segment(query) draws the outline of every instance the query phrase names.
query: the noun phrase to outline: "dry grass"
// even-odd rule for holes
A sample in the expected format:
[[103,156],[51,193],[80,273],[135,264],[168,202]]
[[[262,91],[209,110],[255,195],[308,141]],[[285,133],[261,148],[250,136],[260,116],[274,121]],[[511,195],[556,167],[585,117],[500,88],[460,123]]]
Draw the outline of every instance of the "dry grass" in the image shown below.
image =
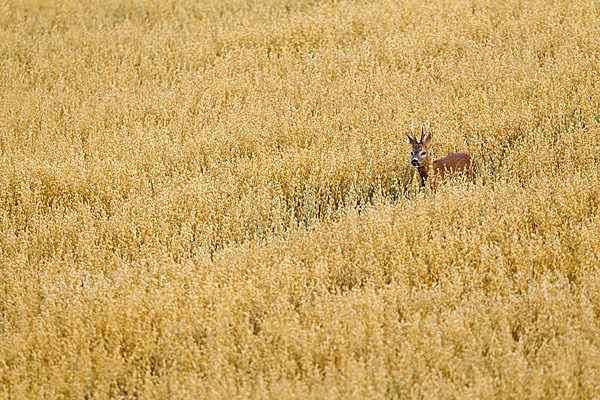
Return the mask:
[[[49,2],[33,0],[0,3],[0,396],[7,398],[385,398],[596,398],[600,397],[600,6],[597,1],[287,1],[155,1]],[[404,133],[412,122],[429,121],[434,130],[434,156],[465,150],[474,156],[480,172],[475,183],[451,181],[434,190],[419,191],[407,178],[408,146]]]

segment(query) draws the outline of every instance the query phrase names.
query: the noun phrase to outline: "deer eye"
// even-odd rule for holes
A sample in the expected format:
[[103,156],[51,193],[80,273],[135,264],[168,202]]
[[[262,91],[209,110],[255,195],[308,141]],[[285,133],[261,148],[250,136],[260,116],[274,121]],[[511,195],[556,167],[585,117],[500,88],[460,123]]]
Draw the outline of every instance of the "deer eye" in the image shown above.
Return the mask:
[[422,153],[421,151],[421,156],[425,156],[426,154],[426,153],[424,150]]

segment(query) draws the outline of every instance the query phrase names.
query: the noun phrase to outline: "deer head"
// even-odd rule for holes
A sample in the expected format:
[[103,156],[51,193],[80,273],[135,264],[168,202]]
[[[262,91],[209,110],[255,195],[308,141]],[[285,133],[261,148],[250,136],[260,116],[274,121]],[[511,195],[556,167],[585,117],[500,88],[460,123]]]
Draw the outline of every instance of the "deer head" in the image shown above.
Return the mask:
[[408,133],[406,134],[412,147],[411,152],[411,166],[417,168],[425,166],[430,163],[429,158],[429,148],[428,148],[432,138],[432,135],[428,127],[421,126],[421,131],[420,140],[418,140],[416,135],[415,130],[414,124],[411,124],[411,128],[412,138]]

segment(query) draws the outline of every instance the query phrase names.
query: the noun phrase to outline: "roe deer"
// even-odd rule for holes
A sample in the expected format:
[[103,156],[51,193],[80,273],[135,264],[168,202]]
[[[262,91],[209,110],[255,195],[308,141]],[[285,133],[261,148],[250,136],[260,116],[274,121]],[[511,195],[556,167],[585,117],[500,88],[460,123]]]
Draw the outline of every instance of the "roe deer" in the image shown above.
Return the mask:
[[[411,156],[411,167],[416,168],[421,179],[421,186],[424,186],[431,172],[440,179],[444,179],[445,175],[449,173],[464,173],[469,179],[473,178],[476,171],[475,166],[470,156],[465,153],[455,153],[432,162],[429,156],[429,146],[433,135],[426,128],[421,127],[421,139],[418,141],[415,134],[414,123],[411,127],[412,137],[406,134],[412,147]],[[427,137],[424,136],[428,133]]]

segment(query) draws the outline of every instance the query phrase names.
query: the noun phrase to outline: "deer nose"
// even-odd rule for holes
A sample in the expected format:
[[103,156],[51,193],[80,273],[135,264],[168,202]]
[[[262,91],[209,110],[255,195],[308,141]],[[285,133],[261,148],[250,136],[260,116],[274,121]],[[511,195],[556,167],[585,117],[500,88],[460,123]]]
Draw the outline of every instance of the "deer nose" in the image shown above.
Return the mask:
[[414,159],[413,159],[411,164],[412,164],[413,167],[417,167],[419,164],[418,160]]

